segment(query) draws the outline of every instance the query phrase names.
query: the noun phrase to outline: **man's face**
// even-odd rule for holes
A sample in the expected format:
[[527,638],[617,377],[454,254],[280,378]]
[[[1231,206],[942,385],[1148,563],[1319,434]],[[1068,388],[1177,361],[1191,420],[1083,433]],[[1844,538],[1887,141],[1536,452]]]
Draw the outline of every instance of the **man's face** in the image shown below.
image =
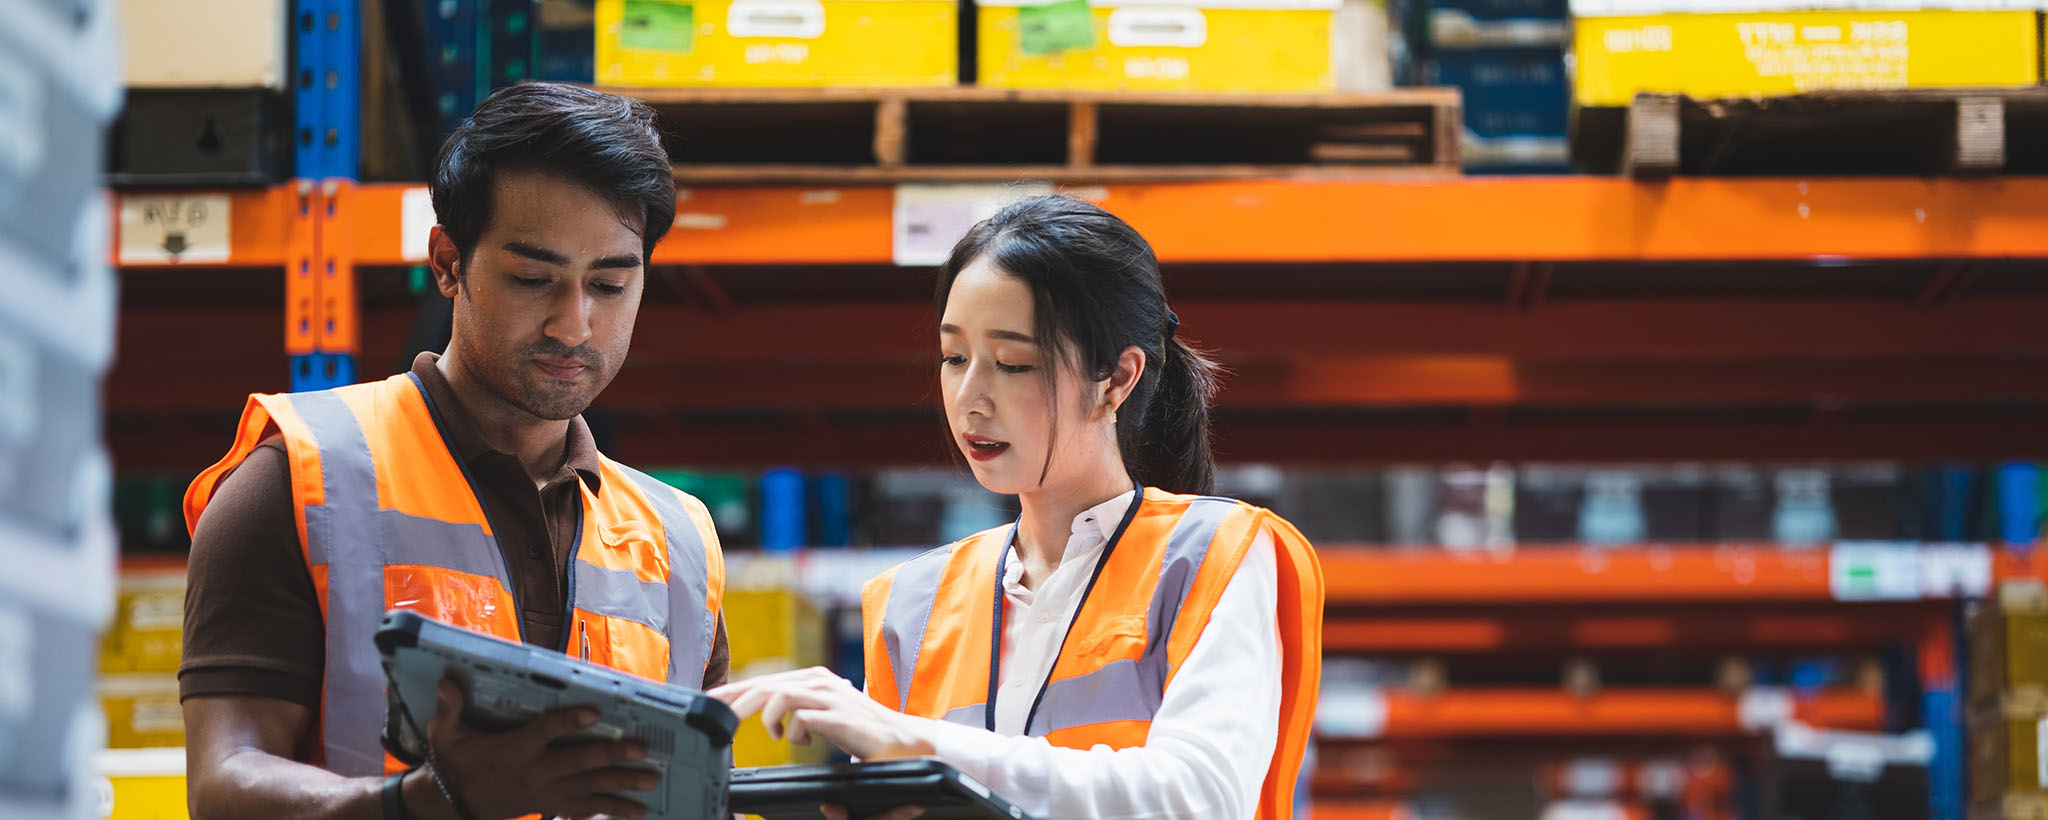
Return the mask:
[[538,172],[504,172],[497,179],[491,218],[474,250],[459,283],[442,280],[442,290],[454,300],[453,343],[466,370],[507,404],[541,419],[564,420],[582,413],[614,377],[626,357],[646,276],[638,217],[623,216],[613,204],[576,183]]

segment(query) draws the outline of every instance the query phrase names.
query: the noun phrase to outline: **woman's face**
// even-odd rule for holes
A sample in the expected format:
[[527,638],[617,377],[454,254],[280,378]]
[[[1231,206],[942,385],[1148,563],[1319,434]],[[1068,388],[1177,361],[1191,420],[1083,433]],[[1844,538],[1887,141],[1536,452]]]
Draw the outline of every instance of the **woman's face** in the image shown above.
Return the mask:
[[[1035,312],[1031,291],[1021,279],[1004,273],[982,258],[964,267],[951,286],[939,332],[941,393],[953,441],[967,459],[978,481],[988,490],[1002,494],[1018,494],[1064,483],[1068,474],[1095,468],[1102,457],[1115,458],[1114,430],[1105,420],[1104,383],[1085,379],[1070,362],[1056,374],[1054,391],[1049,392],[1042,367],[1047,367],[1035,338]],[[1054,430],[1055,406],[1059,420],[1057,437]]]

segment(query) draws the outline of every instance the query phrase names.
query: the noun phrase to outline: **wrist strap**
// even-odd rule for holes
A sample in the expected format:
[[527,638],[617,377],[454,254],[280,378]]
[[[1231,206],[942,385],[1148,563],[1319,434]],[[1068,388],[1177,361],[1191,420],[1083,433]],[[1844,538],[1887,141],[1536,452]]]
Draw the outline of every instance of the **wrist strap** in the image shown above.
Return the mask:
[[382,808],[384,820],[410,820],[403,805],[402,786],[406,771],[389,776],[385,779],[381,791]]

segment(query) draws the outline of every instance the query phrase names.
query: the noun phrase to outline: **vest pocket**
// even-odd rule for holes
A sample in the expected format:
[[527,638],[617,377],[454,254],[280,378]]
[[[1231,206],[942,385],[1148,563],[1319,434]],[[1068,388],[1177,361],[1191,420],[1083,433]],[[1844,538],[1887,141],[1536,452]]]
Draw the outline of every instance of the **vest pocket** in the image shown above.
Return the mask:
[[1091,617],[1075,625],[1076,629],[1070,640],[1069,656],[1089,661],[1086,666],[1091,669],[1106,661],[1139,657],[1143,654],[1146,643],[1146,619],[1144,615],[1126,614],[1097,618]]

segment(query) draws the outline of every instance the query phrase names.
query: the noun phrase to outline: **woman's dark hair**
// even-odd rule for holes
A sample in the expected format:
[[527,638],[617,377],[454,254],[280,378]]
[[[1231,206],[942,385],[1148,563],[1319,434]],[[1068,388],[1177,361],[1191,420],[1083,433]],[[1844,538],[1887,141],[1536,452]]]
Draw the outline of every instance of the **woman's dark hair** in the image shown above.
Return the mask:
[[673,224],[675,204],[673,167],[655,123],[656,113],[642,102],[567,84],[532,82],[506,87],[490,95],[446,140],[439,151],[429,188],[438,221],[466,262],[492,217],[495,184],[500,171],[519,170],[547,173],[581,185],[612,203],[624,215],[638,216],[645,260]]
[[1033,294],[1036,339],[1047,366],[1043,369],[1050,385],[1071,356],[1078,372],[1095,381],[1111,377],[1124,350],[1135,346],[1146,354],[1145,371],[1118,413],[1117,438],[1126,469],[1142,484],[1178,493],[1207,494],[1213,490],[1214,463],[1209,441],[1209,402],[1217,383],[1219,366],[1174,335],[1179,321],[1168,308],[1154,252],[1147,242],[1123,220],[1091,204],[1064,196],[1048,195],[1021,200],[973,227],[955,247],[941,270],[937,286],[938,310],[943,315],[951,287],[963,268],[984,257],[999,271],[1022,280]]

